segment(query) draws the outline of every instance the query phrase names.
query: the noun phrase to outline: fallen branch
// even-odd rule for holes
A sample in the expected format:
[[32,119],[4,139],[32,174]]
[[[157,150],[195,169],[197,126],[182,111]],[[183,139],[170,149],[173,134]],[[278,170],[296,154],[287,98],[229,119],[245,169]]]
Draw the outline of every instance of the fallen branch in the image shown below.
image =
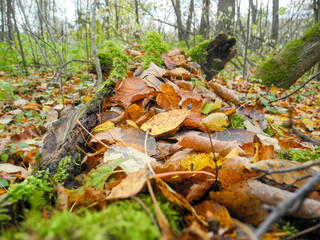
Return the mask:
[[275,207],[274,207],[272,212],[269,215],[256,230],[255,233],[256,236],[259,240],[263,235],[263,234],[267,232],[272,225],[273,225],[285,215],[289,213],[293,213],[297,211],[301,206],[303,202],[307,197],[320,182],[320,171],[318,171],[314,173],[312,178],[310,179],[291,196],[293,197],[287,198],[289,199],[283,201]]

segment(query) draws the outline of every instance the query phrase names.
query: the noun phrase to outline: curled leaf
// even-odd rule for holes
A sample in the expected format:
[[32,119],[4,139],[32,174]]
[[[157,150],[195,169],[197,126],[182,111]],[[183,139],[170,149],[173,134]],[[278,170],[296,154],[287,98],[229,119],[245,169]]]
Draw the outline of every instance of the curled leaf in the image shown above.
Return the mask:
[[221,97],[222,98],[228,101],[239,104],[240,102],[239,98],[237,96],[234,91],[231,90],[217,83],[211,82],[210,81],[210,86],[214,89],[215,93]]

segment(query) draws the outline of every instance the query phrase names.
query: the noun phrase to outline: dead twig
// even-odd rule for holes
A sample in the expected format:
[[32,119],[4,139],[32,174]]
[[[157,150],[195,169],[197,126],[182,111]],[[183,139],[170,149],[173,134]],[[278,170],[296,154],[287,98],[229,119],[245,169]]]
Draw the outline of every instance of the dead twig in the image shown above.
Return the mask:
[[285,215],[289,213],[292,213],[298,210],[301,206],[303,202],[307,197],[320,182],[320,171],[318,171],[314,173],[312,178],[310,179],[297,190],[292,196],[292,197],[287,199],[283,201],[275,207],[274,207],[272,212],[269,215],[255,231],[255,236],[259,239],[268,231],[270,227],[283,217]]
[[312,76],[308,78],[309,79],[298,88],[294,91],[289,94],[280,97],[268,102],[268,104],[270,104],[277,101],[284,99],[289,97],[300,90],[301,89],[312,80],[318,76],[319,74],[320,76],[320,72],[318,72]]

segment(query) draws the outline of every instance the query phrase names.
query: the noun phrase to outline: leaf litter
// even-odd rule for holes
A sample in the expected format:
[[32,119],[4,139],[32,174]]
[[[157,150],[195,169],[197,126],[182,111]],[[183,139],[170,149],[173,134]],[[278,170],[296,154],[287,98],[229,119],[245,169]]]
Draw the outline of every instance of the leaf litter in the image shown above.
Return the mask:
[[[311,138],[319,139],[320,121],[317,115],[318,106],[310,106],[306,99],[299,104],[295,95],[269,106],[261,95],[268,91],[267,87],[242,80],[239,74],[235,73],[233,78],[226,77],[225,73],[221,73],[207,84],[201,77],[199,72],[189,64],[190,59],[185,58],[183,51],[176,48],[162,56],[168,70],[161,68],[153,63],[140,75],[127,77],[118,81],[113,98],[105,99],[104,111],[99,114],[101,122],[93,132],[95,138],[90,139],[89,144],[95,151],[87,153],[85,164],[89,167],[84,173],[83,191],[69,190],[59,185],[58,190],[59,208],[72,211],[82,206],[102,209],[111,201],[118,201],[148,192],[145,188],[148,182],[170,202],[180,208],[186,225],[181,240],[193,232],[206,237],[212,218],[218,225],[218,232],[224,232],[229,239],[237,239],[237,223],[232,217],[257,226],[267,217],[268,211],[262,205],[275,206],[280,202],[291,197],[292,193],[284,189],[287,185],[293,190],[302,186],[307,177],[319,170],[315,167],[301,171],[293,171],[263,175],[260,170],[274,170],[285,169],[304,165],[277,158],[277,150],[285,148],[298,148],[315,150],[314,146],[306,143],[283,127],[282,123],[289,118],[286,111],[280,112],[291,106],[293,110],[293,120],[298,130],[306,134],[313,130],[316,134],[309,134]],[[67,96],[65,108],[61,104],[61,100],[53,97],[59,93],[57,88],[51,89],[51,95],[40,91],[47,91],[49,86],[36,87],[38,99],[19,92],[21,99],[9,104],[10,112],[3,107],[0,120],[2,139],[0,147],[2,160],[8,165],[1,164],[0,171],[2,190],[8,189],[9,185],[22,180],[28,176],[36,161],[35,156],[45,129],[51,121],[61,117],[64,109],[75,106],[78,99],[82,97],[82,101],[88,101],[94,93],[77,87],[80,76],[75,76],[66,87]],[[289,214],[302,218],[320,218],[320,204],[317,200],[307,199],[301,206],[300,210]],[[178,237],[166,223],[165,217],[157,210],[157,216],[164,237]],[[243,126],[229,129],[231,117],[234,113],[244,117]],[[207,88],[195,86],[189,81],[195,75]],[[285,91],[271,87],[270,94],[284,95]],[[271,229],[274,234],[272,239],[279,239],[276,229]],[[268,126],[272,130],[270,135],[265,133]],[[233,72],[227,67],[224,72]],[[19,134],[11,134],[18,129]],[[109,145],[107,149],[101,142]],[[29,166],[29,172],[24,167]],[[18,79],[24,84],[24,80]],[[26,112],[22,114],[18,110]]]

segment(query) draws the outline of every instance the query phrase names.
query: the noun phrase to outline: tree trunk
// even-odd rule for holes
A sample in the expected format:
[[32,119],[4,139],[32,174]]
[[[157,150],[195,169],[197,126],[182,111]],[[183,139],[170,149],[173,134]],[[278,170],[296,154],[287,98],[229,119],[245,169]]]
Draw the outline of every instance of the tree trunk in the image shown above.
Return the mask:
[[96,45],[95,38],[95,22],[96,8],[97,0],[94,0],[92,8],[92,12],[91,27],[91,33],[92,47],[92,51],[95,61],[96,65],[96,69],[98,76],[98,86],[101,86],[103,80],[100,63],[99,59],[97,55]]
[[298,80],[299,77],[301,76],[318,62],[320,61],[320,23],[318,23],[309,30],[299,39],[293,41],[285,47],[283,51],[276,56],[263,63],[260,67],[256,72],[255,77],[257,78],[261,78],[264,84],[269,85],[274,84],[275,86],[287,89]]
[[206,63],[204,63],[202,67],[206,75],[206,79],[209,81],[210,80],[220,71],[224,68],[226,63],[232,59],[236,54],[237,49],[233,48],[234,44],[235,46],[236,40],[234,37],[230,38],[224,33],[220,33],[218,36],[211,40],[207,47],[207,54]]
[[233,25],[235,13],[235,0],[219,0],[218,4],[217,17],[218,17],[217,22],[216,29],[216,33],[225,32],[230,35],[234,34],[233,33]]
[[25,75],[28,76],[28,71],[27,64],[26,64],[24,52],[22,42],[20,36],[19,30],[17,25],[15,13],[13,7],[10,2],[10,8],[11,10],[14,23],[17,34],[18,42],[19,42],[20,52],[22,58],[22,62],[25,70]]
[[[194,0],[190,0],[190,4],[188,14],[187,22],[186,27],[186,31],[187,33],[191,32],[191,28],[192,20],[194,13]],[[189,40],[189,34],[187,35],[188,37]]]
[[203,39],[208,39],[209,37],[209,21],[208,23],[209,16],[207,16],[209,8],[210,8],[210,0],[203,0],[202,4],[202,8],[201,19],[199,33],[201,35],[205,38]]
[[14,30],[12,22],[12,11],[14,11],[15,10],[11,8],[11,4],[12,0],[7,0],[7,20],[8,36],[8,40],[10,41],[8,41],[10,45],[13,45],[15,41],[14,36]]
[[1,0],[0,2],[1,6],[0,4],[1,12],[1,28],[0,41],[3,42],[4,40],[4,36],[5,32],[4,28],[5,24],[4,11],[5,13],[4,8],[4,0]]
[[279,0],[273,0],[273,4],[272,21],[272,29],[271,38],[273,41],[273,45],[276,45],[278,41],[279,23],[279,12],[278,14],[279,8]]
[[257,24],[257,5],[254,4],[253,0],[249,0],[249,3],[251,11],[252,18],[251,21],[252,24]]

